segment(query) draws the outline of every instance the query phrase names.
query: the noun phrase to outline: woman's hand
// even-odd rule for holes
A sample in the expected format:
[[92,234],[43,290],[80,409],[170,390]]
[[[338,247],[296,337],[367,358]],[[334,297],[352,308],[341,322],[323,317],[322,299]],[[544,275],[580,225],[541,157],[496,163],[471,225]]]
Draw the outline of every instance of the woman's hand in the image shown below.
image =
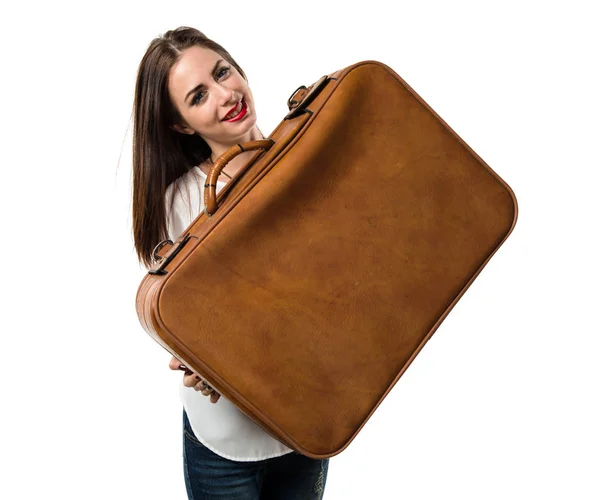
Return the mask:
[[169,368],[172,370],[180,370],[184,371],[184,375],[183,382],[184,386],[194,388],[194,390],[199,391],[206,396],[210,396],[210,400],[213,404],[217,402],[220,396],[216,391],[209,386],[207,387],[208,383],[203,381],[201,377],[182,364],[174,355],[169,362]]

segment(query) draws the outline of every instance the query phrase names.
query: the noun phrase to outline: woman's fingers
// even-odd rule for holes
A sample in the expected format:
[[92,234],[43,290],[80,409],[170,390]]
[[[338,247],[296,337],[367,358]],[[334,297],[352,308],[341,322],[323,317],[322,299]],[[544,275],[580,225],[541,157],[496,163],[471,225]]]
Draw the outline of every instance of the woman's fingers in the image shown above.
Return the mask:
[[187,387],[191,387],[195,390],[201,392],[202,394],[207,396],[211,394],[213,390],[211,386],[198,375],[196,374],[184,375],[184,385]]
[[189,387],[195,387],[195,385],[201,381],[201,380],[200,376],[194,373],[190,372],[186,372],[183,378],[183,382],[184,386]]
[[179,370],[182,365],[181,361],[179,361],[176,357],[172,356],[171,360],[169,362],[169,368],[172,370]]
[[192,372],[187,369],[183,378],[183,382],[184,386],[193,388],[198,391],[203,391],[209,384],[203,381],[203,379],[199,375]]
[[211,386],[201,379],[194,385],[194,389],[200,392],[205,396],[209,396],[211,403],[215,403],[219,400],[220,396]]
[[213,390],[212,388],[206,381],[200,380],[194,387],[195,390],[201,392],[203,395],[208,396],[212,394]]
[[210,396],[211,403],[216,403],[221,396],[206,382],[198,375],[194,373],[182,364],[180,360],[173,356],[169,363],[169,368],[172,370],[183,370],[184,372],[183,382],[184,386],[192,388],[206,396]]

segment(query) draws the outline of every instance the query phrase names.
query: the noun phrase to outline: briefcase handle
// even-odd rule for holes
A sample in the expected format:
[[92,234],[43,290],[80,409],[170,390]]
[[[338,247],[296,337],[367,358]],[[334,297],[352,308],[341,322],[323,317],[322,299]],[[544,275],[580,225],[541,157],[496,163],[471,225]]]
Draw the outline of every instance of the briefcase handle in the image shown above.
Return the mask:
[[[274,142],[271,138],[268,139],[249,141],[232,147],[219,156],[209,171],[206,182],[204,193],[205,213],[209,216],[213,215],[217,209],[216,194],[216,182],[221,172],[226,165],[230,161],[242,152],[261,149],[268,150],[273,146]],[[235,176],[239,175],[240,171]],[[243,166],[242,171],[245,169]]]

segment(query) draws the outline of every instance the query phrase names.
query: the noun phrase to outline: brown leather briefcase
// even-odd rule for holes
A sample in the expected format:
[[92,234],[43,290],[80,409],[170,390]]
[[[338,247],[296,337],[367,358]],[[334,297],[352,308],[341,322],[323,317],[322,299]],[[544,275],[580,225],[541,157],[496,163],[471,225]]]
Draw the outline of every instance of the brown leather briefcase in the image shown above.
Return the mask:
[[[380,62],[364,61],[328,75],[307,88],[301,86],[288,101],[289,113],[266,140],[241,144],[222,154],[213,167],[205,188],[205,209],[175,242],[165,241],[156,250],[156,264],[140,283],[135,306],[144,329],[159,343],[206,379],[216,389],[274,437],[304,455],[315,458],[331,457],[347,447],[480,272],[511,232],[517,220],[517,201],[511,188],[391,69]],[[256,148],[256,153],[215,197],[215,183],[220,171],[237,153]]]

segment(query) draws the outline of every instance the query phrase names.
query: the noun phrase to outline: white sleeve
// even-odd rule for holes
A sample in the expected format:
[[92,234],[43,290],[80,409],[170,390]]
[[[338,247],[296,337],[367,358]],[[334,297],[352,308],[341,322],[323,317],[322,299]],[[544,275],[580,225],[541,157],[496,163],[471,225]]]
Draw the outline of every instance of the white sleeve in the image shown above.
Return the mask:
[[168,237],[174,242],[191,223],[193,219],[190,210],[189,196],[185,196],[185,186],[183,186],[183,193],[180,184],[174,182],[168,187],[165,198],[165,202],[167,226]]
[[[206,177],[199,168],[195,168],[168,186],[165,198],[167,221],[167,231],[171,240],[175,241],[193,221],[204,209],[204,203],[203,196]],[[218,180],[216,188],[217,193],[227,184]]]

